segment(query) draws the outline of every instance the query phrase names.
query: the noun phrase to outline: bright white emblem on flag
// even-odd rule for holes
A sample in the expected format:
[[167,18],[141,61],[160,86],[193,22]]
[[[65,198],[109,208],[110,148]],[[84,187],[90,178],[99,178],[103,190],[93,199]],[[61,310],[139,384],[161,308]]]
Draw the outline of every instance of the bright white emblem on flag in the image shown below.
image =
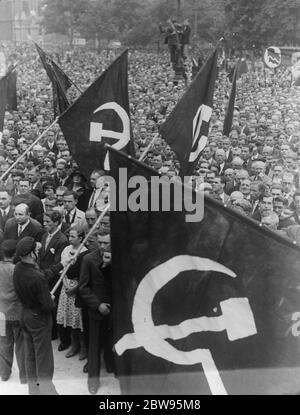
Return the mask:
[[138,286],[133,303],[132,313],[133,333],[125,334],[115,345],[116,354],[121,355],[127,350],[142,347],[151,354],[180,365],[192,365],[201,363],[212,394],[227,394],[212,355],[209,349],[196,349],[188,352],[180,351],[164,340],[171,339],[175,340],[184,338],[193,333],[208,331],[219,332],[225,330],[230,341],[248,337],[257,333],[253,314],[247,298],[233,298],[220,302],[220,307],[222,311],[222,315],[215,317],[202,317],[186,320],[175,326],[162,325],[155,326],[152,317],[152,304],[155,296],[167,283],[175,278],[181,272],[194,270],[205,271],[215,271],[235,278],[236,274],[224,266],[207,258],[185,255],[178,255],[152,269],[143,279]]
[[[103,128],[103,123],[95,122],[90,122],[90,133],[89,140],[95,142],[101,142],[103,138],[112,138],[118,141],[111,146],[117,150],[122,150],[127,144],[130,140],[130,120],[128,115],[126,111],[120,105],[115,102],[109,102],[98,107],[92,114],[95,114],[101,111],[110,109],[116,112],[120,118],[122,122],[123,130],[122,132],[118,132],[111,130],[107,130]],[[105,160],[105,170],[109,170],[109,159],[107,153]]]

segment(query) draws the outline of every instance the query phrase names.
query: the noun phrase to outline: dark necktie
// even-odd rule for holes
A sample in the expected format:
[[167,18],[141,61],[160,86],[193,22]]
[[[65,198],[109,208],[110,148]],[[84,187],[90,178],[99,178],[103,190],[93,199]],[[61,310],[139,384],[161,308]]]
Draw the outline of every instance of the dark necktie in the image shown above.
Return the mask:
[[70,214],[68,211],[65,216],[65,220],[67,224],[70,224]]
[[6,221],[7,217],[5,210],[3,210],[1,211],[2,215],[3,221]]

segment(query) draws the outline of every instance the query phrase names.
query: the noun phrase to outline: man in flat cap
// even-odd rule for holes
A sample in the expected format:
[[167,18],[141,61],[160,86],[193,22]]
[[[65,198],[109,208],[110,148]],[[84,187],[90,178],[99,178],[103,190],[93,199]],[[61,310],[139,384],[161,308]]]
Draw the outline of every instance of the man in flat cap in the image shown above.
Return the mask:
[[21,260],[15,267],[13,277],[14,284],[16,292],[23,307],[21,321],[23,329],[25,349],[26,374],[28,382],[29,394],[38,395],[51,395],[58,394],[52,381],[54,370],[54,363],[53,352],[51,343],[52,323],[52,311],[54,304],[49,291],[47,280],[44,273],[37,267],[38,246],[33,237],[24,237],[17,243],[16,254]]

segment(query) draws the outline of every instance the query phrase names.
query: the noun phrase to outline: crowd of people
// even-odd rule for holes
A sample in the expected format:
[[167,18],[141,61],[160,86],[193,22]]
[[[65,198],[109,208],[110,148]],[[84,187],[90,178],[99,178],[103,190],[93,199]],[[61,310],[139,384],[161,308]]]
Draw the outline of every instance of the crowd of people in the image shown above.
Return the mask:
[[[109,212],[104,215],[99,226],[76,255],[86,235],[108,203],[108,190],[103,178],[105,171],[95,169],[88,178],[84,177],[69,150],[58,124],[54,124],[37,145],[6,174],[10,167],[37,137],[47,129],[53,120],[52,88],[33,45],[24,44],[14,48],[7,47],[6,53],[11,61],[18,60],[18,109],[6,112],[0,146],[0,236],[1,250],[0,279],[0,315],[5,318],[0,337],[0,373],[2,381],[7,381],[11,374],[14,350],[16,355],[21,383],[28,383],[30,394],[57,394],[53,381],[53,348],[51,340],[59,338],[58,352],[66,352],[66,358],[78,358],[84,362],[83,371],[88,374],[88,390],[94,395],[100,387],[101,350],[108,373],[115,372],[112,339],[113,328],[111,316],[112,306],[110,236]],[[300,119],[300,91],[291,84],[290,71],[278,68],[277,72],[262,68],[261,62],[256,62],[255,68],[239,78],[232,127],[229,136],[223,136],[223,124],[229,96],[230,86],[226,71],[220,70],[216,84],[213,109],[207,146],[202,153],[191,183],[196,191],[202,190],[220,203],[247,216],[296,243],[300,243]],[[185,80],[174,82],[173,73],[167,53],[160,54],[131,51],[129,55],[129,98],[136,157],[143,153],[186,89]],[[49,48],[55,59],[79,88],[84,91],[114,59],[114,53],[105,51],[98,53],[80,49],[68,53]],[[173,151],[161,138],[157,137],[144,162],[167,177],[177,177],[180,167]],[[55,294],[50,293],[67,265],[68,270]],[[68,93],[71,102],[78,98],[79,91],[72,86]]]

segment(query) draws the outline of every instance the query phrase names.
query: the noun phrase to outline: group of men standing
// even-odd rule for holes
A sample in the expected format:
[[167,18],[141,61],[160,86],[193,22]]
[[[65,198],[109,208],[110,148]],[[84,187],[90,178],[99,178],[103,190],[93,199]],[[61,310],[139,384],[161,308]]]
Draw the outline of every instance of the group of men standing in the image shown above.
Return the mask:
[[[105,171],[96,170],[91,173],[89,187],[86,192],[83,212],[77,208],[79,196],[74,190],[69,190],[75,183],[71,181],[69,188],[62,186],[52,188],[53,192],[63,189],[62,197],[48,198],[55,201],[54,206],[45,207],[41,216],[33,217],[29,204],[16,202],[18,194],[12,197],[11,193],[6,187],[0,188],[1,251],[0,274],[0,375],[2,381],[7,381],[11,375],[14,352],[18,363],[20,382],[28,384],[29,394],[58,394],[53,383],[54,365],[52,340],[58,336],[60,343],[57,351],[62,351],[72,347],[66,357],[71,357],[79,353],[73,347],[69,326],[57,324],[57,307],[64,280],[53,295],[51,291],[59,279],[64,269],[76,264],[77,254],[67,262],[61,254],[65,248],[72,245],[70,229],[76,229],[83,238],[98,220],[100,212],[96,207],[103,207],[103,197],[104,187],[101,178]],[[77,284],[73,293],[78,306],[84,316],[84,349],[79,360],[88,359],[83,371],[88,373],[88,388],[90,393],[96,394],[100,385],[101,351],[103,350],[106,369],[109,373],[115,372],[112,350],[111,289],[110,242],[109,219],[106,215],[89,238],[76,273]],[[26,202],[30,195],[35,196],[32,185],[25,193],[21,193]]]

